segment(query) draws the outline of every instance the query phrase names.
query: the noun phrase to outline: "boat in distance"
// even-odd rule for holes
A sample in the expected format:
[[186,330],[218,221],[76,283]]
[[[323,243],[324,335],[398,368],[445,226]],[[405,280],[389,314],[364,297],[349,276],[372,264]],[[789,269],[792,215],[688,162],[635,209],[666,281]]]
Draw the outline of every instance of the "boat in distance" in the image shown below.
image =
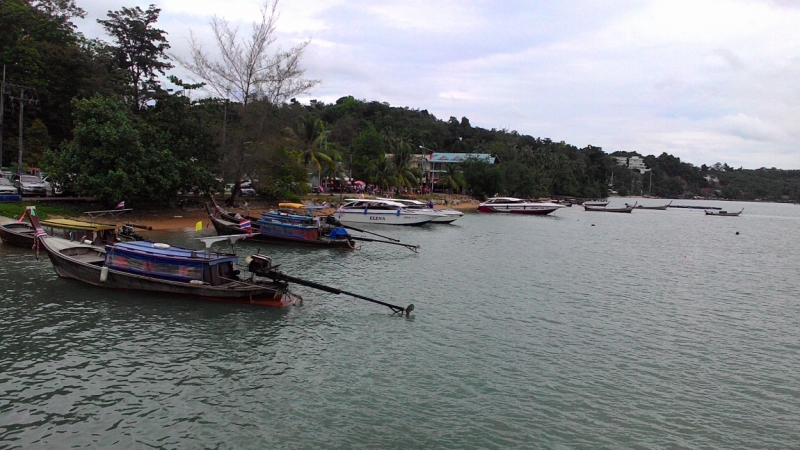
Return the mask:
[[634,209],[651,210],[666,210],[670,206],[672,202],[670,200],[670,203],[663,205],[657,206],[653,206],[637,205]]
[[343,205],[333,214],[334,218],[343,224],[371,224],[416,226],[428,223],[441,215],[409,209],[403,204],[390,200],[366,199],[347,199]]
[[584,204],[584,210],[587,211],[603,212],[624,213],[631,213],[636,206],[636,202],[634,205],[629,205],[626,203],[624,207],[599,207],[591,206]]
[[479,204],[478,211],[493,213],[507,213],[533,215],[544,215],[549,214],[560,208],[564,208],[566,206],[550,202],[532,202],[521,199],[510,197],[493,197],[488,199],[484,202]]
[[721,216],[736,217],[740,216],[743,211],[743,207],[739,212],[729,212],[721,210],[719,211],[713,211],[707,210],[705,211],[705,215],[714,216]]
[[463,212],[452,209],[444,209],[436,210],[430,207],[431,206],[421,201],[410,199],[400,199],[378,198],[378,200],[384,200],[393,201],[405,205],[407,209],[421,211],[435,214],[437,217],[430,221],[432,223],[447,224],[452,223],[463,216]]
[[581,206],[600,207],[606,207],[610,202],[607,200],[589,200],[591,201],[586,201],[581,204]]

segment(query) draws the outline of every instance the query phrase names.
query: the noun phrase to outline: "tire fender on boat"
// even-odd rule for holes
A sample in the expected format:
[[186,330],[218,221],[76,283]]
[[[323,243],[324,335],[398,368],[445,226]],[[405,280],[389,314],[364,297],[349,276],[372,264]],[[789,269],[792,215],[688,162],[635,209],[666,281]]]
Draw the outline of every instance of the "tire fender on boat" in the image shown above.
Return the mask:
[[104,283],[105,282],[106,282],[108,275],[108,270],[109,270],[107,266],[103,266],[101,269],[100,276],[100,281]]

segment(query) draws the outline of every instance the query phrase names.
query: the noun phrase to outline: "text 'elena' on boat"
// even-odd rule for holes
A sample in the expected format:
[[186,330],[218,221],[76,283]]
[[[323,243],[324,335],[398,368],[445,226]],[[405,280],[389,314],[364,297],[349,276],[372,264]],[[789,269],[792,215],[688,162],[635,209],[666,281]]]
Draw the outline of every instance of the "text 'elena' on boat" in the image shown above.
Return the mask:
[[436,217],[429,222],[433,224],[448,224],[452,223],[463,216],[463,212],[452,209],[441,209],[437,210],[433,208],[433,204],[411,199],[399,199],[377,198],[377,200],[384,200],[393,201],[405,205],[407,210],[415,210],[424,212],[429,214],[433,214]]
[[[372,242],[403,246],[416,253],[420,247],[416,245],[404,244],[395,239],[343,224],[328,216],[314,215],[324,207],[294,203],[280,203],[277,209],[262,213],[261,218],[246,216],[223,210],[212,197],[213,211],[206,205],[207,212],[210,220],[219,235],[244,234],[248,239],[262,243],[277,244],[304,245],[317,248],[357,249],[356,242]],[[380,240],[351,235],[347,229],[379,236],[385,240]]]
[[479,204],[478,211],[492,213],[507,213],[531,215],[546,215],[566,206],[550,202],[536,202],[510,197],[493,197],[488,199],[484,202]]
[[206,250],[195,250],[171,246],[167,244],[139,241],[100,246],[48,236],[39,221],[34,207],[28,207],[27,214],[35,230],[35,247],[41,246],[47,253],[57,274],[61,277],[74,279],[96,286],[110,289],[146,292],[205,300],[281,307],[295,305],[303,299],[289,292],[288,283],[293,282],[329,292],[349,295],[389,307],[396,313],[410,313],[414,306],[402,307],[287,275],[277,269],[268,256],[256,254],[247,259],[250,277],[240,277],[242,271],[236,268],[239,257],[234,253],[211,252],[208,248],[215,242],[226,241],[232,244],[243,235],[202,238],[206,245]]
[[368,199],[346,199],[344,203],[333,215],[336,220],[343,224],[367,224],[417,226],[426,224],[442,216],[441,214],[426,210],[409,209],[403,204],[390,199]]

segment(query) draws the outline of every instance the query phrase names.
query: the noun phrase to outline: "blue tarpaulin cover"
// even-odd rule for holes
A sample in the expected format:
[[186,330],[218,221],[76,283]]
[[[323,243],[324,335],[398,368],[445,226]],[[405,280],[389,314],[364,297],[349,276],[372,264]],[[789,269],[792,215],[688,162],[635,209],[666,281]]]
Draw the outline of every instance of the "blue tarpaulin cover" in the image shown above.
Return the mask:
[[344,238],[348,237],[349,235],[346,229],[345,229],[341,227],[335,227],[331,232],[329,236],[331,239]]

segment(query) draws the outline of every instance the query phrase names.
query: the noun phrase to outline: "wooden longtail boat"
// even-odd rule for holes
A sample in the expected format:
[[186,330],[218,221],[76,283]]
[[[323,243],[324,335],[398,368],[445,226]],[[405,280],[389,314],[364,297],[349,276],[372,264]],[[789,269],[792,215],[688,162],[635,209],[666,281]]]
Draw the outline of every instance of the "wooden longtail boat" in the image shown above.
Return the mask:
[[[49,220],[42,220],[40,224],[50,236],[81,242],[88,240],[100,245],[143,239],[131,227],[123,226],[118,233],[115,225],[67,219],[53,219]],[[35,228],[30,224],[25,222],[15,222],[0,225],[0,238],[4,243],[31,248],[34,243]]]
[[743,211],[743,209],[738,212],[716,211],[711,211],[707,210],[705,211],[705,215],[714,216],[722,216],[735,217],[740,216]]
[[262,214],[262,219],[248,218],[242,216],[238,218],[230,213],[222,211],[214,202],[214,213],[206,206],[210,221],[219,235],[248,234],[247,239],[260,242],[275,244],[306,245],[321,248],[333,248],[352,249],[356,248],[355,242],[346,230],[329,227],[323,227],[310,216],[296,215],[279,211]]
[[639,205],[635,207],[636,209],[651,210],[666,210],[670,206],[672,202],[669,203],[664,205],[658,206],[649,206]]
[[65,278],[71,278],[96,286],[119,290],[138,291],[189,297],[197,299],[271,306],[288,306],[300,302],[300,298],[290,294],[284,281],[267,281],[253,278],[239,279],[239,271],[234,268],[239,259],[235,254],[200,251],[143,241],[99,246],[48,236],[39,222],[35,210],[30,207],[28,213],[36,235],[36,243],[46,251],[58,275]]
[[627,205],[627,203],[625,207],[617,207],[613,208],[603,207],[597,207],[591,206],[584,204],[585,211],[611,212],[620,213],[631,213],[634,208],[635,208],[636,204],[632,205]]

